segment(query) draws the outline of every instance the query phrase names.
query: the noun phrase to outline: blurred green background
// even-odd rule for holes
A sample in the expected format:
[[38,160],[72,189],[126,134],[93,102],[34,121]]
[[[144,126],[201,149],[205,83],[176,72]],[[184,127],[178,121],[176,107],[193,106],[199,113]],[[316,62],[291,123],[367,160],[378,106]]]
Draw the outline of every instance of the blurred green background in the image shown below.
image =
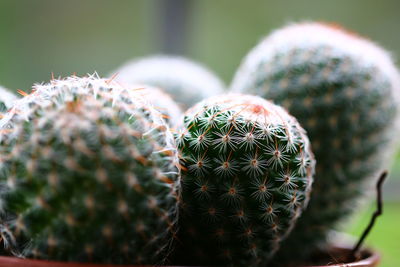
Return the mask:
[[[50,80],[51,72],[56,76],[65,76],[73,73],[84,74],[96,71],[101,75],[105,75],[129,59],[155,53],[167,52],[180,53],[206,64],[218,74],[228,83],[243,56],[264,36],[273,29],[292,21],[313,20],[336,22],[374,40],[391,51],[395,58],[400,57],[400,0],[342,0],[328,1],[314,0],[310,1],[302,0],[293,1],[281,0],[270,1],[252,0],[78,0],[0,0],[0,84],[13,90],[20,89],[28,92],[33,83]],[[385,188],[385,211],[368,239],[368,243],[380,251],[383,255],[382,267],[391,267],[400,266],[400,231],[397,226],[400,216],[400,165],[397,160]],[[360,235],[373,211],[373,206],[367,206],[344,228],[355,235]]]

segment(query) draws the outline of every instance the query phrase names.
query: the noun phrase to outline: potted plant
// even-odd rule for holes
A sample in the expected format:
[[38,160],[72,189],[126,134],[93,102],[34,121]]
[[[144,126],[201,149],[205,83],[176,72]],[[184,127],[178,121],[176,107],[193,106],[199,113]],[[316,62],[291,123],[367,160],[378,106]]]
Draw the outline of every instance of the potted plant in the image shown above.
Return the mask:
[[[181,121],[166,108],[157,110],[163,94],[141,88],[129,88],[130,79],[118,82],[118,74],[107,80],[93,75],[54,80],[47,84],[34,86],[33,92],[13,104],[0,120],[0,195],[2,206],[0,225],[1,240],[8,255],[0,257],[0,266],[125,266],[156,265],[202,266],[336,266],[378,266],[379,255],[367,249],[361,250],[361,245],[381,210],[380,187],[387,173],[378,182],[378,209],[355,249],[328,243],[327,235],[354,205],[390,153],[397,116],[399,75],[391,59],[383,49],[352,33],[322,23],[300,23],[274,32],[249,53],[238,70],[231,87],[233,93],[210,97],[214,92],[206,90],[194,96],[203,100],[189,108]],[[156,85],[185,102],[184,91],[202,86],[179,86],[179,70],[167,73],[174,77]],[[148,67],[148,73],[158,76],[156,67]],[[171,123],[181,126],[176,130],[170,130]],[[135,79],[130,86],[145,82]],[[165,69],[174,64],[163,64]]]
[[[19,141],[16,144],[9,141],[15,141],[15,138],[21,137],[18,127],[18,123],[26,123],[25,119],[21,120],[27,114],[22,112],[28,112],[29,116],[28,126],[33,128],[27,133],[34,133],[34,125],[30,125],[35,121],[35,116],[43,115],[50,116],[52,123],[54,119],[51,115],[51,111],[56,107],[58,112],[54,115],[60,120],[67,114],[74,116],[68,119],[75,119],[73,123],[78,123],[78,120],[82,114],[86,114],[92,108],[98,107],[97,102],[100,101],[100,107],[104,108],[108,106],[110,100],[115,100],[115,95],[111,97],[115,93],[122,98],[118,101],[128,101],[123,97],[129,97],[130,100],[142,101],[136,94],[126,94],[124,89],[116,87],[114,88],[112,84],[108,83],[104,80],[91,77],[83,78],[72,77],[66,80],[52,81],[52,87],[48,92],[46,86],[42,87],[37,87],[34,94],[16,104],[11,112],[11,115],[7,123],[12,130],[8,133],[11,135],[5,135],[4,138],[6,138],[3,144],[17,145],[26,140],[26,132],[24,132],[24,139],[16,139]],[[276,125],[272,125],[274,129],[273,136],[282,138],[282,140],[287,140],[283,134],[286,128],[292,129],[293,137],[298,139],[292,141],[299,148],[291,150],[295,155],[289,157],[294,160],[298,159],[299,155],[306,158],[304,166],[293,164],[296,168],[304,167],[305,171],[298,171],[305,174],[305,179],[299,180],[300,181],[295,180],[294,182],[305,182],[302,185],[305,191],[305,195],[307,198],[307,190],[310,190],[309,183],[311,183],[312,175],[312,169],[314,165],[313,160],[313,156],[309,147],[308,140],[302,129],[295,119],[289,115],[281,108],[273,104],[258,97],[236,94],[223,97],[208,99],[194,107],[186,114],[186,125],[188,129],[187,135],[190,133],[196,134],[200,127],[209,127],[198,118],[200,116],[207,116],[214,119],[223,125],[227,123],[222,120],[229,120],[229,116],[225,116],[225,113],[232,115],[236,114],[239,116],[234,115],[235,121],[236,129],[231,131],[231,135],[234,136],[247,127],[249,120],[256,119],[265,118],[265,114],[273,114],[272,124],[277,117],[290,125],[291,126],[286,126],[281,121],[277,121]],[[22,200],[20,205],[15,205],[15,200],[19,200],[15,196],[21,197],[25,195],[32,195],[36,199],[39,197],[43,197],[40,201],[35,200],[42,205],[36,208],[35,213],[39,207],[49,210],[46,204],[47,202],[49,204],[53,202],[48,202],[50,198],[44,198],[44,194],[45,190],[44,189],[40,190],[41,194],[37,195],[35,191],[30,193],[28,189],[35,189],[37,185],[31,184],[32,180],[17,182],[15,188],[10,186],[10,191],[3,195],[5,205],[9,210],[15,206],[14,214],[19,211],[18,207],[24,206],[22,204],[31,201],[26,201],[26,198]],[[62,262],[43,260],[19,259],[16,257],[4,257],[0,257],[0,266],[57,266],[61,267],[76,266],[106,266],[101,264],[83,263],[67,262]],[[27,223],[24,225],[32,225],[38,221],[34,221],[29,224],[28,223],[31,206],[30,209],[22,210],[27,213],[22,213],[28,217],[21,222],[17,223],[18,219],[7,225],[3,225],[3,229],[2,236],[5,242],[9,243],[9,251],[16,253],[19,241],[15,241],[9,237],[12,236],[24,240],[30,232],[23,230],[25,233],[21,237],[17,235],[18,226],[20,230],[26,228],[21,226],[22,223]],[[49,241],[56,238],[46,232],[38,232],[37,236],[31,235],[31,239],[38,238],[38,239],[33,241],[34,245],[28,249],[27,255],[33,256],[33,248],[41,249],[39,237],[46,235],[47,239],[45,240],[47,247],[45,247],[44,253],[49,253],[50,256],[55,255],[63,255],[64,249],[68,249],[68,244],[72,244],[79,246],[80,244],[73,243],[73,240],[63,244],[63,249],[57,253],[53,253],[60,248],[50,247],[51,242],[56,246],[55,241]],[[359,264],[376,264],[379,259],[378,255],[373,255],[367,250],[360,254],[360,260],[354,263],[354,266],[363,266]],[[329,257],[337,254],[338,256],[334,256],[339,262],[346,262],[351,259],[351,256],[347,255],[348,249],[341,247],[335,247],[328,253]],[[191,142],[190,138],[186,138],[181,136],[182,137],[177,137],[178,148],[181,149],[181,153],[205,153],[198,150],[190,151],[191,147],[194,147],[194,144],[185,146],[185,142]],[[144,188],[141,183],[136,184],[131,180],[129,180],[136,193],[141,192]],[[17,158],[14,158],[14,154],[5,154],[8,161],[6,163],[11,165]],[[188,179],[186,175],[191,174],[186,171],[191,169],[188,167],[182,166],[183,174],[182,180]],[[320,255],[312,256],[316,263],[320,261],[325,262],[326,258]],[[275,194],[275,198],[279,201],[281,187],[277,187],[276,192],[272,192],[269,194]],[[244,168],[242,175],[248,175],[249,179],[253,178],[253,171],[248,171]],[[48,183],[47,182],[42,184],[43,187],[50,186],[53,192],[56,188],[51,187],[59,184]],[[82,257],[80,253],[78,254],[73,250],[69,250],[67,256],[79,255],[76,257]],[[163,156],[156,161],[155,162],[170,160],[172,158]],[[104,185],[104,180],[97,181],[99,179],[98,174],[95,177],[96,181],[99,182],[102,189]],[[170,184],[172,180],[166,180],[166,177],[157,177],[162,181]],[[97,98],[92,98],[93,92],[98,90],[100,96]],[[166,124],[162,124],[155,128],[158,129],[164,129],[160,131],[165,131]],[[263,226],[264,227],[271,226],[272,231],[273,224],[270,224],[268,219]],[[262,120],[253,126],[255,127],[263,127]],[[113,246],[113,242],[109,243],[109,236],[105,236],[108,237],[105,241],[108,245]],[[59,101],[55,106],[53,102],[46,103],[45,98],[46,100]],[[292,206],[288,206],[294,209],[302,207],[299,205],[295,204]],[[88,130],[92,131],[96,128],[91,128],[85,125],[84,130]],[[70,201],[74,198],[60,199],[59,201]],[[168,242],[164,239],[158,239],[159,245],[163,242]],[[288,222],[294,222],[295,218],[288,217]],[[161,115],[150,113],[155,111],[146,109],[146,112],[148,112],[152,115]],[[96,206],[101,204],[101,199],[99,199],[95,202]],[[265,186],[270,187],[275,185],[271,183],[265,183]],[[288,188],[283,192],[290,192],[290,184],[288,183]],[[260,144],[256,144],[253,149],[261,148]],[[84,211],[84,213],[96,212],[89,209]],[[38,179],[31,174],[28,176],[32,179]],[[18,194],[20,190],[24,190],[24,195]],[[132,110],[136,110],[136,105],[133,106],[129,105],[130,108],[135,108]],[[154,126],[155,118],[148,116],[154,120],[151,125]],[[234,187],[240,192],[239,186],[235,185]],[[183,196],[183,201],[188,201],[186,196]],[[75,229],[69,229],[64,233],[68,233]],[[101,233],[104,234],[104,227],[101,227]],[[73,227],[74,225],[67,222],[69,227]],[[301,148],[303,148],[305,154],[301,154]],[[173,191],[175,187],[166,187]],[[103,191],[101,195],[103,197],[107,196]],[[280,234],[280,230],[276,229],[276,234]],[[101,225],[102,221],[96,221],[97,224]],[[162,134],[161,136],[164,138],[169,135]],[[113,184],[107,184],[107,186],[112,188]],[[295,211],[288,213],[294,215],[296,215]],[[123,107],[125,102],[118,103]],[[274,240],[271,238],[271,244],[274,245]],[[124,254],[121,254],[116,257],[124,257]],[[46,113],[41,112],[43,108],[46,110]],[[238,113],[247,117],[240,117]],[[90,117],[90,121],[97,121]],[[286,199],[282,199],[283,206]],[[82,223],[80,223],[79,228],[83,227]],[[145,108],[139,104],[140,109]],[[219,129],[215,127],[214,131],[218,131]],[[28,135],[29,142],[31,142],[30,136]],[[92,189],[96,184],[91,184]],[[229,205],[229,200],[227,200],[226,205]],[[5,227],[11,232],[6,232]],[[65,123],[69,123],[70,120],[66,120]],[[7,149],[6,151],[14,151],[11,149]],[[302,201],[308,201],[305,197]],[[101,238],[98,242],[104,242]],[[83,149],[82,143],[79,148]],[[119,208],[118,212],[124,211]],[[89,226],[94,225],[91,221]],[[109,266],[120,266],[118,265],[106,265]],[[28,111],[23,109],[29,107]],[[22,156],[27,157],[28,155],[23,154]],[[186,223],[188,222],[182,221],[179,223]],[[52,139],[55,136],[51,133]],[[123,227],[124,223],[118,226]],[[68,97],[71,93],[73,97]],[[97,105],[93,105],[92,100]],[[132,102],[127,102],[127,104],[132,104]],[[63,113],[65,108],[67,113]],[[59,147],[54,147],[54,149],[59,149]],[[242,153],[238,153],[239,158]],[[294,193],[296,197],[299,193]],[[295,266],[300,266],[298,262]],[[18,158],[22,157],[19,153]],[[102,116],[100,113],[96,116]],[[184,138],[183,140],[179,140],[179,138]],[[165,166],[171,166],[169,163]],[[41,173],[43,174],[43,169],[41,169]],[[60,192],[56,191],[58,196]],[[36,219],[41,217],[35,216]],[[44,219],[41,223],[46,222]],[[13,240],[16,244],[11,243]],[[345,258],[341,257],[346,254]],[[364,265],[367,266],[375,266],[373,265]],[[190,116],[194,117],[190,120]],[[190,129],[194,129],[191,133]],[[160,135],[159,131],[156,135]],[[217,145],[215,149],[219,149]],[[182,148],[186,148],[185,152]],[[29,151],[32,149],[28,149],[25,151]],[[59,159],[53,155],[55,159]],[[86,175],[86,179],[90,178]],[[245,182],[242,186],[246,186]],[[211,188],[211,184],[207,185]],[[146,208],[150,208],[153,206],[149,206]],[[160,211],[158,207],[156,211]],[[68,179],[71,179],[68,174]],[[211,194],[214,191],[210,190]],[[268,236],[268,231],[265,236]],[[95,251],[92,251],[94,256]],[[181,233],[178,237],[183,235]],[[208,239],[212,237],[207,236]],[[84,152],[89,154],[88,151]],[[384,175],[381,180],[383,181]],[[86,102],[80,102],[84,100]],[[218,136],[217,134],[212,136]],[[117,136],[111,136],[115,138]],[[81,152],[86,150],[80,150]],[[142,158],[140,162],[144,160]],[[72,181],[75,183],[78,181]],[[288,214],[282,214],[285,216]],[[52,226],[57,227],[58,225]],[[74,128],[69,128],[70,130]]]

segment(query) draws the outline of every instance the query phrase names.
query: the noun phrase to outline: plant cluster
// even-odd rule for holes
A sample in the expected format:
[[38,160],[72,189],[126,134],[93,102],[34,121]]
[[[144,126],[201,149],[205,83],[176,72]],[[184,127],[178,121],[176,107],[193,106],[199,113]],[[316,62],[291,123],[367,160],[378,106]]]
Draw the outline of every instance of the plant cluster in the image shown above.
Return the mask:
[[384,167],[393,150],[394,132],[397,128],[400,82],[400,76],[389,54],[377,45],[359,36],[332,25],[308,22],[290,25],[274,32],[259,43],[244,59],[235,76],[228,93],[221,81],[202,66],[183,58],[166,56],[151,57],[130,62],[111,74],[109,79],[99,78],[96,74],[83,77],[74,76],[34,85],[32,92],[17,100],[12,94],[0,88],[0,231],[3,254],[22,258],[124,264],[170,264],[193,265],[259,266],[306,263],[312,254],[331,245],[327,236],[358,204],[358,200],[370,189],[372,177]]

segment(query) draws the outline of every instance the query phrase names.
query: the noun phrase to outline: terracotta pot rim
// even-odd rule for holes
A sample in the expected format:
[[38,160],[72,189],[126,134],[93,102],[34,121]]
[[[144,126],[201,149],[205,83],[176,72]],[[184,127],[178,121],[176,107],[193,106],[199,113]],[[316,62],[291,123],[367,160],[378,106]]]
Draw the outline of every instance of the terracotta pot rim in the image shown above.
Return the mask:
[[[326,265],[304,265],[300,267],[374,267],[378,266],[378,265],[380,261],[380,257],[379,253],[373,250],[367,248],[362,250],[363,258],[360,260],[352,262],[336,263],[332,263],[332,262]],[[339,252],[348,253],[352,250],[345,246],[336,246],[334,247],[333,247],[332,251]]]
[[[23,259],[14,257],[6,256],[0,256],[0,266],[3,267],[152,267],[149,265],[124,265],[102,264],[86,263],[64,262],[51,261],[31,259]],[[369,249],[365,249],[361,252],[365,255],[363,259],[355,262],[347,263],[339,263],[335,264],[329,263],[329,265],[299,265],[305,267],[376,267],[380,260],[380,255],[376,252]],[[341,252],[348,252],[349,248],[337,246],[332,249],[332,251]],[[163,266],[166,267],[179,267],[177,266]]]
[[[30,259],[25,259],[9,256],[0,256],[0,267],[154,267],[150,265],[124,265],[110,264],[90,263],[68,262],[50,261],[46,260]],[[162,266],[165,267],[173,267],[171,266]]]

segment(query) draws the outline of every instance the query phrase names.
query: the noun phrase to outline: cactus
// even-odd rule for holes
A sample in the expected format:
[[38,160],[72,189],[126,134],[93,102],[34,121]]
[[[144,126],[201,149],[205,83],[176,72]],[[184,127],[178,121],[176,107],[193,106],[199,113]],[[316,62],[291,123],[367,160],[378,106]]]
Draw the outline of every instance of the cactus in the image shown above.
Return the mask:
[[68,261],[143,264],[160,264],[168,256],[176,229],[177,213],[176,179],[178,175],[176,149],[172,148],[173,137],[158,111],[149,106],[135,91],[124,90],[115,83],[93,76],[80,78],[75,76],[60,80],[53,80],[48,84],[34,86],[33,93],[19,100],[0,122],[0,193],[1,201],[0,230],[2,243],[8,251],[19,257],[35,258]]
[[172,98],[172,97],[161,89],[144,85],[137,85],[132,88],[143,88],[143,90],[138,90],[138,93],[143,97],[158,110],[158,111],[162,113],[163,117],[170,127],[176,128],[180,124],[181,118],[183,115],[181,109]]
[[13,101],[15,101],[17,98],[14,94],[10,92],[6,89],[5,88],[0,86],[0,114],[6,111],[10,108],[11,108]]
[[181,159],[182,171],[182,195],[180,201],[181,208],[178,237],[181,242],[181,247],[177,257],[181,260],[178,264],[219,264],[241,266],[260,266],[265,264],[278,248],[280,243],[290,231],[308,201],[314,165],[313,155],[310,150],[308,138],[296,120],[279,107],[261,98],[247,95],[234,94],[205,99],[185,113],[184,127],[175,137]]
[[129,62],[113,72],[115,79],[124,85],[146,84],[150,86],[154,86],[162,89],[173,97],[175,101],[185,109],[208,97],[222,93],[225,87],[221,80],[203,66],[182,57],[169,56],[161,55],[138,59]]
[[333,25],[309,22],[290,25],[273,33],[259,44],[246,56],[238,70],[232,84],[232,90],[236,92],[252,93],[283,105],[305,128],[310,138],[317,161],[315,181],[309,205],[290,236],[283,244],[277,259],[290,258],[305,258],[317,247],[325,246],[328,230],[335,228],[340,221],[352,211],[362,193],[367,191],[372,179],[379,170],[390,152],[391,136],[397,122],[397,111],[399,83],[399,75],[388,53],[378,46],[367,40]]

